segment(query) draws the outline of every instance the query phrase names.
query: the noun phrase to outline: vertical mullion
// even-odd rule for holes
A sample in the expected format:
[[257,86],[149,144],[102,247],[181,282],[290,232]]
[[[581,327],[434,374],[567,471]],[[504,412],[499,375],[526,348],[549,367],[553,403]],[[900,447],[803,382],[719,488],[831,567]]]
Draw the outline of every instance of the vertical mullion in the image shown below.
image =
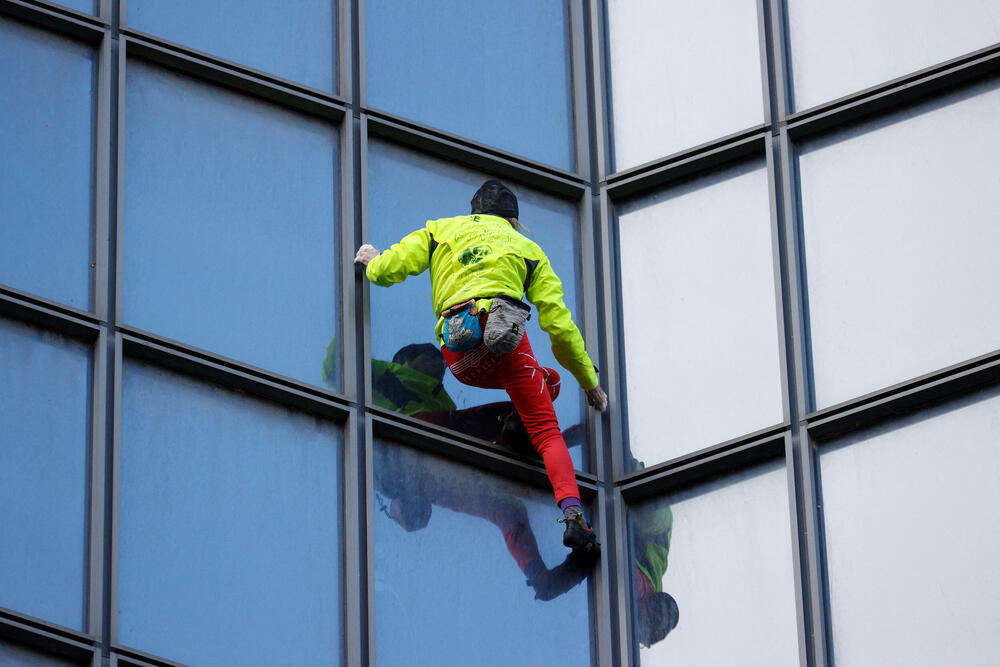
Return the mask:
[[805,273],[798,206],[797,176],[792,143],[786,128],[782,128],[777,140],[783,203],[782,223],[784,263],[786,267],[785,308],[790,325],[789,333],[790,363],[792,444],[797,488],[797,503],[796,520],[798,525],[800,553],[805,555],[805,563],[800,564],[806,580],[804,606],[806,613],[805,628],[808,633],[809,665],[829,665],[829,649],[827,639],[827,617],[821,565],[822,536],[819,531],[820,520],[818,512],[819,498],[816,471],[815,453],[803,417],[809,412],[812,400],[811,373],[808,356],[808,324]]
[[797,639],[800,665],[810,665],[809,622],[807,587],[808,577],[802,565],[802,558],[806,551],[802,538],[809,534],[804,530],[803,509],[799,501],[801,488],[797,462],[799,458],[793,446],[793,434],[798,427],[797,415],[803,414],[798,410],[799,400],[798,393],[802,383],[797,380],[798,367],[793,357],[796,345],[801,338],[795,335],[792,291],[789,267],[782,241],[785,237],[782,225],[785,209],[781,176],[786,171],[780,167],[782,153],[775,137],[768,135],[765,142],[768,179],[772,248],[774,268],[780,353],[783,413],[783,422],[791,424],[791,430],[785,434],[784,442],[787,491],[789,503],[789,522],[795,596]]
[[121,320],[122,236],[124,165],[124,118],[125,46],[119,36],[120,22],[124,14],[125,0],[112,0],[110,10],[112,21],[111,63],[109,116],[111,125],[109,155],[109,222],[107,238],[109,263],[107,293],[108,305],[105,325],[108,331],[107,362],[105,464],[104,497],[104,572],[102,650],[106,656],[117,641],[118,622],[118,551],[119,483],[122,361],[121,356],[121,337],[117,330]]
[[[89,490],[86,630],[91,636],[102,637],[104,624],[103,605],[105,583],[105,515],[107,499],[105,491],[108,402],[107,398],[109,349],[107,327],[103,325],[95,343],[92,376]],[[110,251],[108,245],[110,224],[112,137],[112,97],[116,55],[111,34],[105,29],[98,55],[95,115],[93,221],[93,247],[95,269],[91,278],[91,290],[94,314],[104,323],[108,318],[109,281],[112,274],[109,269]],[[100,7],[101,18],[106,14],[107,0],[102,0]]]
[[106,469],[106,448],[108,405],[107,397],[108,375],[108,343],[106,330],[102,328],[94,344],[94,356],[92,360],[91,403],[91,418],[88,492],[89,498],[86,597],[86,619],[84,630],[93,637],[102,637],[104,624],[103,603],[105,584],[104,576],[105,518],[105,507],[107,500],[105,491]]

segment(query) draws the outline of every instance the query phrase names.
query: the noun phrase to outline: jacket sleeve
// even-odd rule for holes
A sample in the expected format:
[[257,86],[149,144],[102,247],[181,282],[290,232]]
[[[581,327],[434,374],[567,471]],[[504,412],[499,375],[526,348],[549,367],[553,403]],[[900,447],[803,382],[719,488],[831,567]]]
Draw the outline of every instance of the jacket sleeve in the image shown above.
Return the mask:
[[373,283],[385,287],[404,281],[408,275],[417,275],[429,267],[431,233],[426,227],[411,233],[370,261],[366,269],[366,276]]
[[527,292],[527,298],[538,310],[540,327],[549,335],[553,352],[558,362],[573,374],[582,388],[588,390],[595,388],[598,384],[597,372],[585,349],[584,340],[579,330],[572,320],[571,314],[564,302],[561,282],[551,267],[549,260],[546,257],[540,260],[533,273]]

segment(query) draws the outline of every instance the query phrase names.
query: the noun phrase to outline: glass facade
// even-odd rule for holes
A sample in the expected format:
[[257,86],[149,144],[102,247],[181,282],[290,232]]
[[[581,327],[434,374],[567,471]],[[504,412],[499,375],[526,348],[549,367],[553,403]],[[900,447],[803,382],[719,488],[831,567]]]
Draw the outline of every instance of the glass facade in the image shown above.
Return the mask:
[[0,209],[4,215],[0,227],[0,282],[84,310],[90,309],[93,242],[94,139],[96,52],[92,46],[0,16],[0,42],[3,46],[0,71],[0,155]]
[[[635,591],[640,648],[639,661],[642,665],[706,664],[793,665],[798,664],[794,588],[787,485],[783,461],[739,472],[735,477],[713,480],[640,505],[632,510],[629,525],[633,587]],[[714,640],[721,635],[726,641]]]
[[[1000,545],[1000,538],[992,528],[1000,519],[996,481],[1000,468],[1000,394],[993,388],[886,426],[876,427],[831,443],[820,450],[834,648],[839,664],[903,663],[988,665],[992,660],[992,631],[1000,617],[994,603],[1000,590],[1000,577],[995,574],[991,556]],[[911,642],[912,637],[950,637],[951,641]]]
[[776,310],[766,169],[763,164],[754,163],[694,181],[622,206],[619,211],[623,328],[626,373],[629,389],[629,431],[632,456],[648,464],[660,462],[782,421],[780,344]]
[[[999,584],[991,574],[1000,380],[994,230],[1000,46],[993,7],[961,1],[943,14],[926,2],[824,8],[792,0],[711,5],[613,0],[393,3],[302,0],[291,3],[0,0],[0,526],[0,664],[173,665],[740,665],[988,664]],[[512,406],[504,392],[462,385],[444,366],[426,272],[389,289],[370,285],[352,259],[363,242],[384,249],[431,220],[467,214],[474,191],[492,177],[514,190],[526,236],[545,250],[611,402],[607,413],[592,411],[571,373],[558,365],[535,308],[525,330],[540,364],[562,374],[555,410],[600,555],[566,549],[552,486],[529,438],[511,429]]]
[[756,3],[715,0],[694,4],[676,0],[608,0],[608,10],[615,167],[624,170],[763,123],[764,106]]
[[[580,629],[591,626],[588,584],[594,564],[568,554],[561,543],[562,528],[552,518],[550,494],[384,441],[375,441],[373,464],[375,504],[374,524],[376,656],[380,664],[591,664],[594,645]],[[576,638],[572,641],[550,641],[551,637]],[[416,601],[422,612],[414,615]]]

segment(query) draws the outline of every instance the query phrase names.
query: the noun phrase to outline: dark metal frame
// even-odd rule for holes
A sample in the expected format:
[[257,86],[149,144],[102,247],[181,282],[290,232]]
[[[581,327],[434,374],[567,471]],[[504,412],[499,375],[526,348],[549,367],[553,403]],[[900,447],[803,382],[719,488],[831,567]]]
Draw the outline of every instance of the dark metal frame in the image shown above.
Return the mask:
[[[375,137],[507,179],[579,205],[582,327],[588,348],[597,354],[612,410],[588,418],[590,472],[576,474],[606,547],[591,585],[597,665],[635,665],[639,657],[633,633],[628,517],[631,505],[688,487],[711,475],[737,473],[768,459],[782,458],[786,461],[800,660],[801,665],[832,665],[832,631],[827,596],[817,444],[1000,383],[1000,350],[817,411],[813,401],[808,308],[795,142],[917,102],[1000,72],[1000,43],[807,110],[793,111],[786,0],[757,0],[763,123],[619,173],[613,170],[612,104],[606,0],[568,0],[576,170],[570,172],[367,106],[364,0],[337,2],[338,92],[321,91],[131,29],[125,23],[125,0],[101,0],[94,16],[41,0],[0,0],[0,13],[95,45],[97,86],[94,134],[94,274],[90,312],[0,285],[0,315],[87,341],[93,345],[85,633],[0,608],[0,637],[92,665],[174,666],[172,662],[117,643],[118,517],[122,369],[125,358],[143,360],[333,420],[343,426],[344,662],[349,665],[375,664],[372,443],[379,436],[543,489],[549,485],[542,466],[476,439],[378,408],[371,403],[368,282],[353,268],[353,249],[368,236],[368,140]],[[329,391],[125,325],[121,311],[121,250],[124,160],[124,79],[129,60],[137,58],[326,120],[340,132],[340,322],[355,332],[341,337],[344,376],[341,392]],[[622,350],[616,205],[749,158],[764,159],[767,165],[784,411],[784,422],[635,472],[625,470],[627,439],[627,385]]]

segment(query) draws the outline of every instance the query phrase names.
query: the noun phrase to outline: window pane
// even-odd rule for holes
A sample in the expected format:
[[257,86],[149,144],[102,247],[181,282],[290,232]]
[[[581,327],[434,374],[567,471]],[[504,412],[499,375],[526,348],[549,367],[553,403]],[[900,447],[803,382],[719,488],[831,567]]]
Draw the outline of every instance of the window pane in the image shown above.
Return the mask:
[[4,18],[0,19],[0,157],[0,282],[85,310],[90,308],[92,245],[92,187],[93,173],[92,136],[94,113],[95,53],[92,47]]
[[374,524],[376,654],[379,665],[591,665],[594,645],[586,579],[597,565],[579,556],[568,558],[569,551],[562,545],[561,513],[549,494],[472,469],[377,440],[374,450],[375,509]]
[[123,313],[129,324],[314,384],[322,383],[323,356],[336,328],[339,300],[337,278],[338,135],[329,124],[137,62],[129,62],[126,90],[126,139]]
[[93,14],[97,13],[99,6],[99,0],[54,0],[59,4],[79,11]]
[[477,0],[425,0],[421,2],[372,2],[365,4],[367,93],[369,105],[512,152],[572,171],[575,165],[568,3],[552,0],[510,0],[500,3]]
[[694,3],[677,0],[609,0],[608,7],[615,164],[620,171],[764,122],[764,114],[756,3],[715,0]]
[[130,27],[293,81],[324,91],[336,91],[336,61],[337,53],[336,2],[332,0],[296,0],[292,2],[273,2],[266,0],[127,0],[127,21]]
[[632,568],[636,615],[634,622],[640,643],[639,661],[644,665],[757,665],[764,667],[799,664],[793,566],[786,472],[783,462],[768,464],[645,504],[631,511],[629,524],[634,562]]
[[0,665],[8,665],[20,667],[62,667],[74,663],[62,660],[26,647],[20,646],[0,639]]
[[87,517],[87,493],[91,354],[89,345],[9,320],[0,319],[0,449],[0,526],[4,526],[0,549],[0,605],[77,630],[83,627]]
[[994,560],[1000,545],[1000,493],[997,486],[1000,469],[1000,393],[996,388],[886,426],[876,427],[820,449],[827,564],[836,663],[843,666],[884,664],[985,666],[995,664],[995,630],[1000,622],[1000,577]]
[[[389,144],[374,141],[369,144],[369,202],[371,243],[382,250],[424,225],[426,220],[468,214],[472,197],[487,177]],[[371,292],[373,374],[377,383],[387,370],[384,362],[390,362],[403,347],[417,342],[439,350],[434,331],[437,320],[431,302],[429,271],[386,289],[372,285]],[[520,220],[531,229],[529,237],[541,246],[562,281],[566,306],[577,316],[580,312],[579,226],[576,205],[511,185],[519,200]],[[508,415],[513,408],[503,390],[480,389],[459,383],[450,372],[445,372],[443,392],[434,388],[434,399],[400,405],[386,398],[375,397],[377,404],[494,441],[499,437],[499,415]],[[551,351],[549,337],[539,328],[536,308],[525,330],[540,365],[558,370],[563,381],[561,394],[555,402],[556,414],[577,468],[585,468],[583,416],[583,394],[573,376],[559,365]]]
[[702,178],[647,199],[631,203],[619,211],[622,301],[628,398],[629,439],[633,456],[650,465],[783,421],[778,333],[766,170],[759,163]]
[[234,392],[131,361],[125,365],[123,391],[120,520],[119,636],[122,644],[190,664],[217,665],[340,664],[342,588],[340,526],[341,435],[336,425]]
[[799,158],[816,406],[823,407],[998,348],[1000,332],[1000,301],[988,295],[1000,279],[996,255],[1000,234],[995,161],[1000,145],[995,121],[1000,116],[1000,87],[994,81],[803,146]]
[[789,26],[796,108],[801,110],[962,55],[1000,41],[1000,4],[979,0],[957,0],[943,5],[935,0],[883,0],[875,3],[858,0],[831,3],[790,0],[788,4]]

